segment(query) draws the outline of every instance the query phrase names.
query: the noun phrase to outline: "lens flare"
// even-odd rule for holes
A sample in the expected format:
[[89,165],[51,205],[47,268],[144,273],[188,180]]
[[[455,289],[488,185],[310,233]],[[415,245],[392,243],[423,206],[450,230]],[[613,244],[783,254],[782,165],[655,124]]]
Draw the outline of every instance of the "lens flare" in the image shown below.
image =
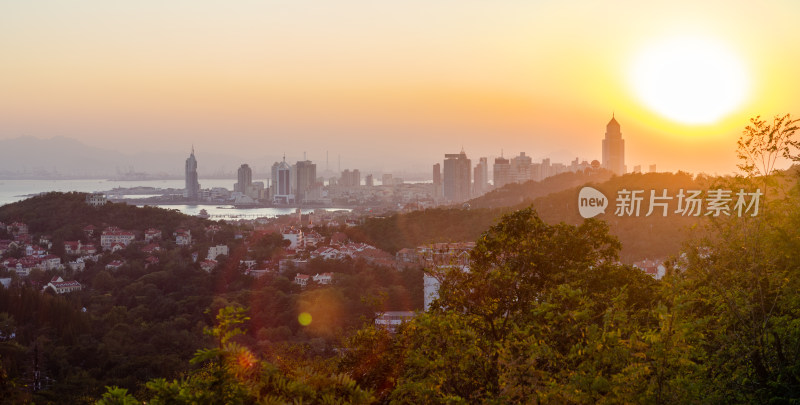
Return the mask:
[[298,318],[298,322],[303,326],[308,326],[310,325],[312,321],[312,317],[310,313],[306,312],[303,312],[299,314]]

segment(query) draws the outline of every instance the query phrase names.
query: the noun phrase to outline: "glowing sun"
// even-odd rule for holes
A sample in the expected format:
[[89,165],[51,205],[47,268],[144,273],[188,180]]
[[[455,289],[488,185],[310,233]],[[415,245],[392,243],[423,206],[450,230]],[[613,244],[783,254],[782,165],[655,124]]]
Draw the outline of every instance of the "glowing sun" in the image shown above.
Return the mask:
[[686,124],[712,124],[734,110],[745,100],[749,85],[743,62],[723,44],[705,38],[691,37],[679,37],[652,44],[639,54],[632,65],[631,78],[634,91],[640,99],[648,108],[669,119]]

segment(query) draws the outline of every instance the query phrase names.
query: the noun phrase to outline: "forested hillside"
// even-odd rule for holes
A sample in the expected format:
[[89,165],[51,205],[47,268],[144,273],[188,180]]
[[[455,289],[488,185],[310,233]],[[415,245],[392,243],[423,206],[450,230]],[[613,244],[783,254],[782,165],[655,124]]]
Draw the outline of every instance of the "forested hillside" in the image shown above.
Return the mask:
[[[383,218],[368,218],[363,225],[348,232],[355,238],[366,241],[391,252],[430,243],[453,241],[473,241],[504,213],[532,206],[546,222],[553,224],[560,222],[576,224],[582,221],[578,211],[578,192],[583,185],[591,185],[604,193],[610,201],[604,214],[596,217],[609,223],[610,232],[622,241],[621,259],[628,264],[646,258],[663,258],[675,254],[689,235],[691,229],[702,221],[705,216],[686,216],[674,212],[676,201],[672,201],[672,208],[666,217],[661,215],[661,210],[655,211],[653,215],[647,216],[651,189],[659,195],[667,189],[667,195],[675,197],[680,189],[688,190],[695,189],[705,190],[719,183],[721,187],[732,187],[726,185],[727,179],[691,175],[686,173],[651,173],[616,176],[599,183],[588,182],[572,187],[576,180],[585,178],[566,174],[539,182],[530,182],[520,185],[508,185],[476,200],[479,205],[492,205],[496,203],[514,201],[512,205],[491,208],[469,209],[433,209],[393,215]],[[615,216],[615,199],[619,190],[643,190],[643,199],[639,216]],[[511,195],[517,192],[525,192],[520,203],[513,198],[497,198],[490,195]],[[559,189],[563,190],[530,200],[528,196],[540,194]],[[586,178],[607,178],[604,171]]]

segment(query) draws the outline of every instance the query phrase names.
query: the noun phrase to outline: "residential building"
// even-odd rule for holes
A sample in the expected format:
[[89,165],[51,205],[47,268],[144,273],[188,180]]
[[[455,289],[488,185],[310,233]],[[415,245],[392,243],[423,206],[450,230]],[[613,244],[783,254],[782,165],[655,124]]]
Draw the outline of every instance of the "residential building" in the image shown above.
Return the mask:
[[295,279],[294,278],[294,283],[299,285],[302,287],[306,287],[308,283],[310,276],[305,274],[297,273]]
[[345,187],[357,187],[361,185],[361,178],[360,171],[357,169],[352,170],[346,169],[341,174],[340,180],[338,182],[338,186]]
[[90,193],[86,195],[85,201],[89,206],[97,207],[105,205],[108,201],[106,195],[102,193]]
[[319,284],[325,285],[329,285],[332,283],[333,273],[327,272],[326,273],[318,274],[312,277],[313,281],[317,282]]
[[54,276],[50,281],[43,289],[43,291],[48,288],[50,288],[57,294],[63,294],[81,290],[81,284],[76,281],[65,281],[59,276]]
[[488,191],[488,162],[486,157],[480,157],[478,165],[474,168],[473,179],[473,196],[478,196],[482,195]]
[[471,195],[471,181],[472,171],[471,162],[463,150],[457,154],[445,154],[445,158],[443,166],[443,195],[446,200],[453,202],[462,202],[468,200]]
[[207,272],[211,272],[217,265],[219,263],[215,260],[210,259],[206,259],[200,263],[200,268]]
[[125,263],[124,261],[120,260],[114,260],[110,262],[104,267],[108,270],[116,270],[122,267]]
[[162,237],[162,231],[154,228],[148,228],[144,233],[144,240],[149,243],[154,242],[152,241],[160,240]]
[[283,239],[290,241],[289,249],[295,250],[304,246],[303,232],[300,228],[288,227],[282,230],[281,233]]
[[433,165],[433,174],[432,172],[433,180],[432,184],[433,188],[432,197],[436,200],[442,197],[442,181],[441,168],[441,164],[437,163]]
[[187,246],[191,245],[192,241],[191,230],[189,230],[178,228],[173,234],[175,241],[176,245],[181,246]]
[[[548,176],[546,174],[538,176],[538,179],[534,178],[533,171],[532,172],[533,165],[531,157],[526,156],[525,152],[520,152],[520,155],[512,158],[510,162],[510,178],[511,182],[519,183],[523,183],[533,179],[536,180],[540,180]],[[544,160],[542,166],[543,167],[549,167],[549,158],[545,166]]]
[[511,174],[511,168],[509,160],[501,156],[495,159],[493,167],[493,184],[495,188],[501,188],[507,184],[509,184],[513,182]]
[[227,245],[216,245],[218,246],[213,246],[209,247],[208,253],[207,255],[207,259],[212,259],[212,260],[216,259],[219,255],[229,255],[229,249]]
[[234,192],[238,192],[246,194],[248,188],[252,183],[252,170],[248,164],[242,164],[238,170],[237,177],[237,182],[234,186]]
[[135,238],[135,234],[133,232],[121,230],[115,227],[110,227],[105,229],[101,235],[101,247],[105,250],[110,250],[114,244],[119,243],[127,247]]
[[310,161],[307,160],[303,161],[298,161],[295,166],[297,175],[296,180],[296,193],[295,197],[297,202],[306,202],[316,200],[320,197],[315,194],[317,181],[316,178],[316,165]]

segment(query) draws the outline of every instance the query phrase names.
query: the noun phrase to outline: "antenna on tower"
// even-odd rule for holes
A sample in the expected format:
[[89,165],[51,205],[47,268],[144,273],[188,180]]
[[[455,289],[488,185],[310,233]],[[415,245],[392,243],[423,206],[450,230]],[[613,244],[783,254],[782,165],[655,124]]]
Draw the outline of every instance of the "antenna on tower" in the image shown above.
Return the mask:
[[307,160],[306,156],[306,152],[304,150],[303,155],[303,160],[305,161]]

